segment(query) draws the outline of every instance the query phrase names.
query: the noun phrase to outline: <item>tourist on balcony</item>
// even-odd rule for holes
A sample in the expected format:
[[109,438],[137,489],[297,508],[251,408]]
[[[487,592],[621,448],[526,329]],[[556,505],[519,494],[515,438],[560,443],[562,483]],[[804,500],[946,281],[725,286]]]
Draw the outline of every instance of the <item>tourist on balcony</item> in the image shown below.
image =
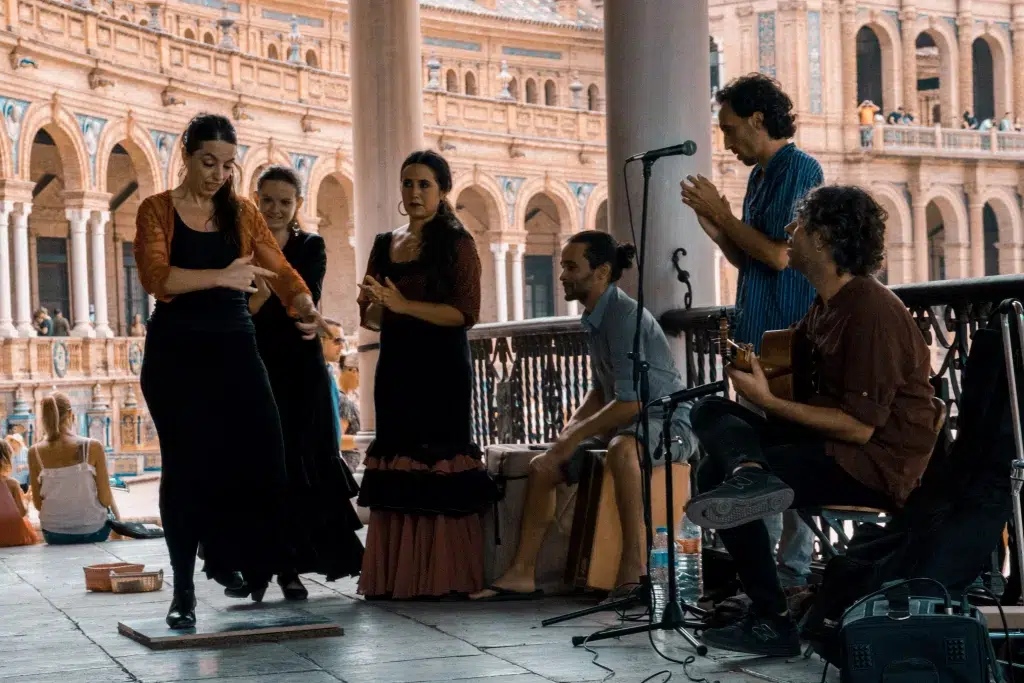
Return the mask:
[[[339,453],[340,436],[337,407],[332,399],[333,384],[323,353],[343,343],[341,327],[325,320],[328,333],[319,343],[302,338],[284,305],[262,278],[257,278],[258,291],[249,298],[258,347],[274,394],[284,438],[293,562],[291,570],[279,573],[277,579],[286,600],[301,600],[309,596],[298,575],[311,572],[325,575],[328,581],[359,574],[364,547],[355,532],[363,526],[349,500],[358,494],[358,485]],[[319,304],[327,265],[326,245],[322,236],[302,230],[296,216],[303,203],[301,179],[293,169],[271,165],[257,180],[257,199],[260,211],[288,262],[298,272],[310,290],[314,305]]]
[[55,311],[52,323],[52,336],[57,337],[66,337],[70,335],[70,329],[71,329],[69,321],[63,316],[62,311],[58,309]]
[[978,125],[978,121],[976,117],[972,114],[970,110],[965,110],[963,117],[963,128],[968,129],[977,129]]
[[44,430],[44,440],[30,448],[29,459],[33,503],[39,511],[40,524],[45,541],[52,545],[60,545],[103,542],[109,537],[110,529],[107,522],[111,514],[119,520],[119,513],[110,488],[104,449],[100,441],[75,435],[76,418],[69,399],[64,393],[56,392],[42,400],[42,419]]
[[901,106],[889,113],[886,118],[886,123],[890,125],[899,125],[903,123],[906,115],[904,108]]
[[237,139],[232,123],[221,115],[202,114],[192,119],[182,137],[183,180],[176,188],[144,199],[137,212],[134,248],[141,284],[157,301],[148,326],[140,384],[159,438],[162,460],[160,507],[174,578],[174,594],[166,622],[173,629],[194,627],[196,602],[193,577],[197,548],[202,545],[207,576],[224,585],[229,596],[262,599],[272,577],[292,570],[285,451],[281,425],[267,373],[258,351],[247,295],[258,292],[253,280],[260,275],[294,318],[301,334],[310,339],[329,332],[302,277],[290,266],[255,204],[235,194]]
[[12,477],[13,465],[12,460],[13,452],[8,442],[0,439],[0,547],[11,547],[29,545],[37,543],[38,539],[28,519],[28,507],[20,483]]
[[[682,183],[683,202],[694,210],[703,229],[739,271],[733,340],[753,346],[758,353],[764,332],[788,327],[800,320],[813,302],[815,291],[805,276],[789,267],[787,226],[795,217],[798,204],[810,190],[825,180],[819,163],[789,141],[796,133],[792,101],[776,82],[761,75],[739,78],[718,94],[724,99],[720,124],[728,147],[744,165],[753,166],[748,182],[741,219],[734,216],[728,203],[712,183],[703,177],[689,178]],[[773,549],[778,543],[778,571],[787,587],[803,585],[809,575],[814,536],[794,510],[767,520]]]
[[51,336],[52,322],[46,308],[40,308],[35,313],[32,324],[38,336]]
[[999,132],[1012,132],[1014,129],[1014,125],[1012,116],[1012,112],[1005,112],[1003,117],[999,123]]
[[479,513],[496,498],[496,488],[484,469],[481,452],[471,437],[472,368],[467,331],[479,317],[481,266],[474,240],[458,219],[447,197],[452,188],[452,171],[443,157],[430,150],[412,153],[402,165],[400,210],[409,215],[408,225],[376,235],[358,301],[362,326],[380,330],[380,348],[375,383],[376,437],[367,452],[359,504],[372,510],[359,592],[369,599],[435,597],[470,594],[483,588],[483,532]]
[[141,313],[135,313],[133,316],[132,323],[130,329],[130,336],[135,337],[144,337],[146,333],[146,327],[142,319]]

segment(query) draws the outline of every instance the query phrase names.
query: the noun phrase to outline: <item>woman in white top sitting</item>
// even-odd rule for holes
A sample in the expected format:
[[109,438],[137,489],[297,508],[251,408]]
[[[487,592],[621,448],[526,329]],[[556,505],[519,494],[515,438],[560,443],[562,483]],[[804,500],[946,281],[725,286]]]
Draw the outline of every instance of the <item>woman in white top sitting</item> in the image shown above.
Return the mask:
[[79,436],[74,433],[75,417],[68,397],[62,393],[56,392],[42,401],[42,416],[45,439],[29,449],[30,478],[34,505],[39,511],[40,524],[46,543],[54,545],[103,542],[109,537],[108,510],[118,519],[119,514],[110,489],[103,445],[95,440]]

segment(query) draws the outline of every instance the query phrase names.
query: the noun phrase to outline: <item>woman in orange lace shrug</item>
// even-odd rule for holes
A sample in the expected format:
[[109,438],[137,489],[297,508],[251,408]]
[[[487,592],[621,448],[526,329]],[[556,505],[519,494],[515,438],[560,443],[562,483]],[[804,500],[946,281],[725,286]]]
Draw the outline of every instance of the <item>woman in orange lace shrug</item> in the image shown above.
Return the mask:
[[316,335],[328,331],[302,279],[289,265],[255,205],[235,196],[232,186],[236,148],[235,130],[224,116],[201,115],[192,120],[182,139],[186,178],[176,189],[147,198],[138,209],[135,254],[144,288],[158,300],[147,330],[140,384],[160,439],[162,462],[160,506],[174,578],[174,594],[166,622],[173,629],[195,626],[194,564],[198,548],[202,548],[207,575],[225,586],[227,595],[261,600],[271,576],[289,569],[284,448],[280,422],[267,374],[258,352],[248,302],[256,276],[263,276],[293,316],[299,318],[295,332],[315,344]]

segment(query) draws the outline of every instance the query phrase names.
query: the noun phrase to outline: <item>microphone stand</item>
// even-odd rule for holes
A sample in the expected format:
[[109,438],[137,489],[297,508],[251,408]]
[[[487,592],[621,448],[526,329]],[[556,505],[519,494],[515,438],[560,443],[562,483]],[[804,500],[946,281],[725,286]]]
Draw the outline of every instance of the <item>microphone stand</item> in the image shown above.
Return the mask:
[[[649,597],[651,623],[645,625],[602,630],[589,636],[573,636],[572,641],[574,647],[590,642],[656,630],[677,631],[702,657],[708,649],[683,627],[701,627],[703,622],[686,622],[679,602],[675,570],[675,554],[671,465],[671,420],[675,409],[683,400],[720,391],[719,382],[657,400],[663,408],[662,454],[665,459],[667,520],[673,539],[669,546],[669,594],[663,615],[654,615],[653,586],[648,575],[641,578],[640,589],[646,589]],[[638,286],[637,291],[637,306],[632,351],[629,356],[632,361],[634,386],[638,385],[641,410],[638,439],[641,445],[642,492],[648,557],[653,544],[653,517],[650,491],[653,462],[649,440],[649,411],[650,407],[649,364],[644,358],[641,346],[641,337],[644,309],[644,271],[650,183],[652,167],[658,157],[642,157],[643,183],[640,240],[637,261]],[[545,626],[603,610],[620,608],[635,602],[638,598],[631,596],[621,600],[543,621]],[[687,604],[686,609],[697,616],[704,616],[704,611]]]

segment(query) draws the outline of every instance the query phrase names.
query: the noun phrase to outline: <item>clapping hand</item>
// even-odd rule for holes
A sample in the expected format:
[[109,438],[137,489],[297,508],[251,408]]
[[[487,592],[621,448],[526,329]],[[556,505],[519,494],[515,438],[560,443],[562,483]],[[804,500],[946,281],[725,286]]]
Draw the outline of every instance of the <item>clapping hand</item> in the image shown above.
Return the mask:
[[397,313],[402,313],[409,302],[389,278],[385,278],[385,282],[383,285],[368,274],[364,279],[363,284],[359,285],[360,289],[368,298],[371,303],[375,303]]
[[713,183],[701,175],[689,176],[680,183],[683,203],[694,210],[699,216],[703,216],[717,224],[726,216],[731,214],[731,208],[724,196],[718,190]]

